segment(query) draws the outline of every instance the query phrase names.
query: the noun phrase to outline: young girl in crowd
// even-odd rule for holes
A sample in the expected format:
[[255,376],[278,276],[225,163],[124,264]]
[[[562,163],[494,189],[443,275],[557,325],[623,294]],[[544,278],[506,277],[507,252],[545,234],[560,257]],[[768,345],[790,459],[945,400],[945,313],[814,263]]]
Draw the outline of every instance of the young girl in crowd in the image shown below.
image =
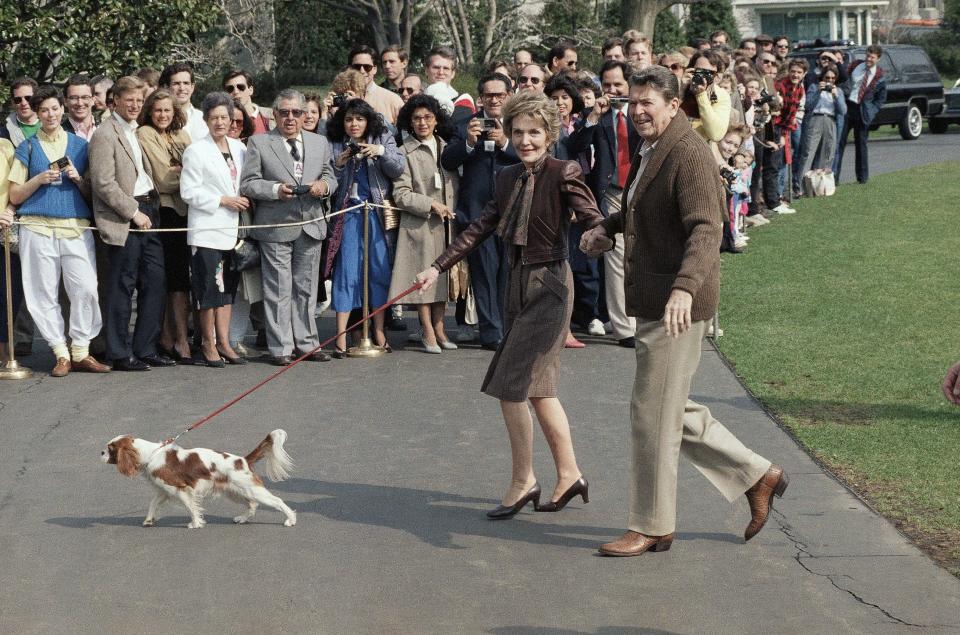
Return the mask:
[[749,129],[743,124],[732,120],[726,132],[717,143],[710,142],[715,155],[718,159],[718,166],[727,191],[727,207],[724,216],[724,230],[721,251],[736,253],[747,243],[744,235],[738,236],[736,225],[737,216],[731,212],[734,194],[733,187],[741,175],[736,173],[732,164],[735,156],[743,143],[749,137]]

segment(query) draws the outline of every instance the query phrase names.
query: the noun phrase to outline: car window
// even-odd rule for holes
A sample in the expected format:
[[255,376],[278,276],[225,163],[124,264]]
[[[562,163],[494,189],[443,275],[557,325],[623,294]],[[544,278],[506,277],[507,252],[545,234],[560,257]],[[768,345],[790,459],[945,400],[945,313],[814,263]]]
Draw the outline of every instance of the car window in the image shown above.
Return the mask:
[[916,82],[925,81],[939,81],[938,76],[932,64],[924,51],[918,48],[905,48],[894,51],[895,62],[897,66],[904,75],[904,81]]
[[878,65],[883,71],[886,76],[891,77],[896,77],[896,70],[888,52],[884,51],[878,63]]

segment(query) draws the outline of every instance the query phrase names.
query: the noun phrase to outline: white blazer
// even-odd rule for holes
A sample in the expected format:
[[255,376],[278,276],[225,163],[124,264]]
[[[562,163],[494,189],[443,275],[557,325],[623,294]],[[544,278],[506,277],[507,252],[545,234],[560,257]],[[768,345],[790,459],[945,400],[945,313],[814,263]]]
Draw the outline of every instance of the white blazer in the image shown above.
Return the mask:
[[220,150],[209,136],[193,142],[186,149],[183,155],[180,182],[181,197],[188,206],[187,219],[187,244],[194,246],[223,250],[232,250],[237,241],[239,214],[236,210],[222,207],[220,201],[222,196],[238,196],[240,179],[246,150],[244,145],[238,140],[227,138],[228,146],[236,167],[236,178],[231,178],[230,170]]

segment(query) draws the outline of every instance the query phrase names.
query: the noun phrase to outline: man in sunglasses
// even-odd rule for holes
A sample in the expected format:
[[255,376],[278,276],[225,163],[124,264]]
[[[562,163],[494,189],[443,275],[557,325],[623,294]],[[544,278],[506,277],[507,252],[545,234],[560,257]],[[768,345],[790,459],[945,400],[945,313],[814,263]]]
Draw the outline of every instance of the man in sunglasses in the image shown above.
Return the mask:
[[399,93],[404,103],[408,102],[414,95],[422,94],[423,90],[422,78],[417,74],[408,74],[401,80]]
[[550,73],[554,75],[569,70],[576,71],[578,66],[578,55],[576,50],[571,44],[562,42],[550,50],[547,56]]
[[225,92],[238,101],[254,123],[254,134],[260,134],[268,132],[274,128],[275,124],[271,110],[259,106],[252,101],[254,90],[252,78],[246,71],[240,69],[227,72],[222,81],[222,87]]
[[819,56],[817,63],[811,67],[804,80],[805,89],[812,84],[818,84],[823,73],[826,69],[833,65],[837,75],[836,85],[840,86],[845,84],[848,77],[845,60],[841,51],[837,50],[822,50]]
[[547,74],[543,67],[536,63],[532,63],[525,66],[521,71],[517,79],[517,91],[532,91],[536,93],[543,93],[545,85]]
[[11,85],[11,96],[12,110],[8,117],[4,126],[0,126],[0,138],[6,138],[16,147],[29,138],[35,135],[41,126],[40,120],[31,108],[30,101],[38,86],[37,82],[28,77],[21,77],[13,81]]
[[[314,317],[322,240],[326,237],[326,224],[323,218],[329,197],[337,185],[329,142],[326,137],[302,130],[306,104],[305,96],[296,90],[286,89],[277,94],[273,108],[277,127],[268,133],[250,136],[241,176],[240,194],[255,201],[254,224],[273,225],[312,220],[317,221],[299,226],[252,229],[251,235],[260,245],[267,344],[273,364],[285,366],[292,362],[292,356],[312,351],[319,343]],[[320,350],[309,357],[313,361],[328,361],[330,356]]]
[[377,112],[381,114],[388,123],[395,124],[397,116],[403,105],[403,101],[399,95],[376,84],[375,79],[377,72],[377,67],[375,61],[378,52],[366,45],[359,45],[349,52],[348,59],[348,66],[362,74],[366,83],[366,91],[363,99]]
[[192,95],[195,89],[195,81],[192,67],[183,61],[166,67],[162,72],[160,78],[160,86],[168,90],[173,96],[178,106],[185,116],[187,123],[185,127],[192,141],[208,136],[209,130],[201,111],[193,107],[191,101]]

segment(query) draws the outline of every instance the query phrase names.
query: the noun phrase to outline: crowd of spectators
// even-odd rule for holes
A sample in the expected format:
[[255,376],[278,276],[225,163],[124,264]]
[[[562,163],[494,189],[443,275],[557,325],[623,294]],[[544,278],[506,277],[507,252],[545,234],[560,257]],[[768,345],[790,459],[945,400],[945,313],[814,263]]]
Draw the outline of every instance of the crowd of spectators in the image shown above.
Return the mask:
[[[259,347],[274,364],[285,365],[318,345],[316,318],[329,306],[341,331],[362,308],[366,278],[371,308],[406,288],[493,199],[495,177],[503,167],[520,162],[502,127],[502,107],[511,94],[525,90],[546,93],[558,106],[560,134],[550,154],[577,163],[604,216],[619,209],[626,195],[643,196],[643,183],[630,182],[640,143],[628,80],[636,72],[656,63],[670,70],[678,81],[679,107],[711,150],[728,194],[726,208],[716,211],[724,226],[723,251],[738,253],[747,247],[753,228],[794,212],[790,200],[817,193],[808,183],[836,180],[848,134],[855,134],[857,181],[868,181],[867,136],[870,124],[886,97],[879,46],[868,47],[865,60],[846,65],[841,51],[824,49],[812,69],[803,58],[789,56],[789,38],[762,35],[733,44],[722,30],[679,50],[657,51],[642,33],[630,31],[603,42],[600,68],[582,69],[575,46],[561,42],[538,60],[534,50],[522,49],[485,67],[472,95],[451,85],[459,70],[453,49],[433,48],[418,69],[405,50],[393,45],[380,52],[362,44],[349,52],[327,95],[283,89],[269,107],[256,105],[254,78],[242,68],[225,74],[220,90],[199,98],[191,65],[177,62],[160,71],[145,68],[115,80],[103,75],[75,75],[56,87],[21,78],[11,82],[10,114],[0,126],[0,226],[16,228],[11,267],[17,354],[29,354],[34,332],[47,342],[56,357],[55,377],[74,372],[142,371],[185,363],[212,367],[243,363]],[[496,238],[484,243],[426,294],[407,296],[403,304],[416,310],[419,326],[408,334],[426,353],[439,354],[469,340],[495,351],[504,335],[505,250]],[[622,346],[633,347],[635,325],[624,304],[624,240],[597,261],[576,249],[583,231],[575,222],[568,236],[576,299],[566,346],[585,347],[574,333],[609,336]],[[372,319],[373,343],[390,351],[385,330],[405,330],[402,305]],[[0,359],[7,359],[6,300],[0,296]],[[442,320],[449,304],[456,304],[457,333],[449,336]],[[372,204],[368,249],[364,249],[363,202]],[[330,353],[344,358],[349,340],[341,335]],[[310,359],[327,362],[332,355],[316,350]]]

